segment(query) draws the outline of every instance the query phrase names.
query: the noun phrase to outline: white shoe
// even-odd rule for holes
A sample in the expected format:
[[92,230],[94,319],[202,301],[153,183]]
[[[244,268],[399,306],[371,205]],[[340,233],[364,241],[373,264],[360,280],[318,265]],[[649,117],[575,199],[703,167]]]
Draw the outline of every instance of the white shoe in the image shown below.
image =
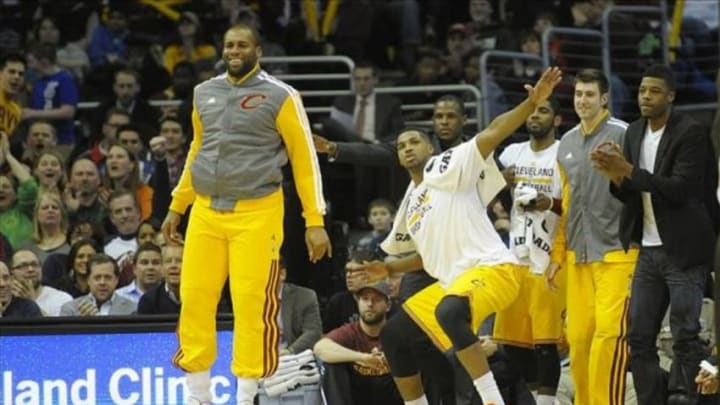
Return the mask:
[[187,402],[187,405],[212,405],[211,402],[201,401],[198,399],[194,397],[190,397]]

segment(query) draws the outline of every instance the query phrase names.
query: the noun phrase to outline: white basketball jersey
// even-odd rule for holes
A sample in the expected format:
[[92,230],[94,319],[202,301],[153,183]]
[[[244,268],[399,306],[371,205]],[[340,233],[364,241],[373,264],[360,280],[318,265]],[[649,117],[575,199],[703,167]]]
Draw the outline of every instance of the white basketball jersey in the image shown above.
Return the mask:
[[395,220],[405,220],[407,229],[415,243],[418,252],[422,257],[426,271],[447,288],[463,271],[480,264],[489,265],[518,262],[501,240],[486,212],[488,205],[506,183],[491,155],[487,160],[483,159],[473,139],[430,159],[424,168],[424,180],[409,192],[405,216]]
[[[557,160],[557,154],[559,142],[555,141],[552,145],[541,151],[533,151],[530,146],[530,141],[508,145],[500,155],[499,160],[503,166],[508,167],[514,165],[515,183],[512,187],[520,183],[531,187],[551,198],[562,199],[562,187]],[[544,214],[544,227],[549,235],[554,237],[556,230],[558,215],[547,210]],[[511,218],[519,215],[514,204],[511,211]],[[515,237],[510,237],[511,250],[516,244]],[[524,265],[530,265],[529,260],[525,258],[519,260]]]

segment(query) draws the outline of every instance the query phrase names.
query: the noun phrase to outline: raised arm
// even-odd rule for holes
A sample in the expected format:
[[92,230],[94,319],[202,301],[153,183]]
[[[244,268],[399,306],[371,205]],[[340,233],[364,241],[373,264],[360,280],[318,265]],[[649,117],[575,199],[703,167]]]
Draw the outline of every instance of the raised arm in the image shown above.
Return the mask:
[[475,142],[483,158],[487,158],[495,149],[498,145],[512,134],[520,127],[524,124],[529,115],[533,112],[536,106],[550,97],[555,86],[562,80],[561,71],[556,67],[546,69],[537,83],[533,86],[525,85],[525,88],[528,92],[528,97],[513,109],[497,117],[482,131],[475,136]]

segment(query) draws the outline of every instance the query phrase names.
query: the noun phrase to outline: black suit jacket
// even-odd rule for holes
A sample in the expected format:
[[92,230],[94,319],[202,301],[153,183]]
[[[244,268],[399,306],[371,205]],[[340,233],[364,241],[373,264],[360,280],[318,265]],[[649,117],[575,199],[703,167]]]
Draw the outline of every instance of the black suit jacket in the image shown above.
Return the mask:
[[281,304],[283,328],[283,338],[288,344],[288,350],[292,353],[299,353],[307,349],[312,349],[314,345],[320,338],[322,334],[322,325],[318,300],[315,292],[310,289],[285,282],[283,286]]
[[634,166],[631,177],[623,181],[619,188],[611,184],[611,192],[624,203],[620,220],[620,238],[626,250],[633,243],[641,243],[643,228],[643,210],[641,192],[650,192],[656,223],[664,248],[675,265],[682,268],[711,263],[714,247],[715,233],[706,196],[714,190],[708,188],[709,180],[716,168],[713,162],[711,142],[707,133],[699,123],[686,115],[673,111],[668,121],[657,151],[653,174],[639,167],[639,160],[647,123],[643,118],[631,123],[625,134],[624,149],[625,158]]
[[[397,98],[393,96],[385,94],[375,94],[375,116],[374,127],[376,139],[380,142],[392,141],[404,125],[402,116],[401,101]],[[354,130],[336,131],[330,122],[323,125],[329,127],[325,131],[330,138],[334,140],[350,142],[363,142],[361,135],[354,132]],[[356,95],[350,95],[346,96],[340,96],[334,100],[333,107],[352,116],[354,114],[356,99]],[[331,119],[327,121],[335,121]]]

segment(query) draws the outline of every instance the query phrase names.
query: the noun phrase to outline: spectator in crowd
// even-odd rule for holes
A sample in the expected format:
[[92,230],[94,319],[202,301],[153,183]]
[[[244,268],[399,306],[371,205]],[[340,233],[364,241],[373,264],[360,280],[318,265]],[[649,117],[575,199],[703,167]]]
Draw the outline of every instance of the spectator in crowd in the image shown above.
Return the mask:
[[136,311],[137,304],[126,298],[119,296],[116,292],[120,273],[120,269],[116,261],[106,254],[99,253],[92,256],[87,263],[88,273],[88,282],[90,293],[79,297],[63,305],[60,312],[60,316],[94,316],[117,315],[130,315]]
[[333,125],[327,135],[331,138],[344,141],[358,142],[362,141],[371,142],[379,142],[394,136],[403,125],[400,100],[393,96],[374,93],[378,82],[378,73],[376,68],[367,62],[359,61],[355,66],[352,73],[352,83],[354,95],[340,96],[333,101],[331,113],[331,119],[342,125],[347,131],[334,130]]
[[[599,172],[612,181],[611,192],[623,203],[620,221],[620,238],[626,251],[632,245],[640,245],[640,252],[633,279],[629,311],[629,329],[630,363],[639,403],[644,405],[673,401],[667,396],[684,396],[691,401],[698,401],[694,380],[700,361],[705,358],[704,348],[699,336],[701,312],[706,275],[711,268],[715,235],[708,209],[704,206],[706,174],[714,169],[711,144],[701,125],[690,117],[672,109],[676,86],[672,70],[665,65],[652,65],[643,72],[637,98],[642,117],[630,124],[626,131],[623,148],[612,142],[600,143],[591,154],[593,164]],[[668,380],[658,363],[656,340],[669,305],[670,311],[670,325],[673,335],[673,361]]]
[[[160,113],[155,107],[150,106],[146,100],[140,97],[141,83],[141,77],[137,71],[130,68],[121,68],[115,72],[113,82],[113,96],[100,104],[96,112],[96,117],[108,119],[107,113],[109,109],[116,108],[127,113],[130,117],[130,122],[134,124],[142,126],[144,130],[154,133],[157,129]],[[99,131],[101,126],[101,122],[96,122],[93,127],[95,131]],[[103,131],[103,135],[108,135]],[[110,133],[114,131],[106,131]]]
[[127,15],[125,11],[116,7],[114,7],[108,10],[107,17],[102,24],[97,26],[92,34],[88,48],[88,55],[92,66],[96,67],[105,65],[126,62],[128,55],[126,40],[128,34],[127,23]]
[[371,201],[368,207],[368,222],[372,228],[372,230],[360,238],[352,250],[361,250],[373,252],[380,257],[384,257],[385,253],[379,247],[380,243],[386,238],[390,231],[394,218],[396,207],[390,201],[383,199],[376,199]]
[[152,212],[152,199],[153,189],[140,181],[139,168],[139,163],[136,156],[127,147],[118,144],[112,146],[109,151],[106,162],[104,181],[104,185],[110,192],[124,190],[134,192],[141,211],[141,219],[145,219],[149,218]]
[[180,14],[180,18],[177,22],[178,41],[167,46],[164,52],[164,65],[168,72],[174,72],[174,69],[177,64],[184,61],[192,63],[202,59],[216,59],[216,49],[211,45],[203,42],[203,33],[202,26],[198,17],[195,13],[187,11]]
[[[88,238],[83,238],[73,243],[67,256],[63,255],[56,255],[66,260],[62,269],[55,269],[51,272],[46,270],[46,266],[43,267],[43,279],[47,279],[47,284],[54,284],[58,288],[68,293],[74,298],[76,298],[89,292],[87,263],[91,256],[98,252],[95,241]],[[51,255],[48,260],[52,257]]]
[[105,225],[105,221],[107,217],[107,208],[99,193],[101,183],[99,173],[96,165],[88,158],[79,158],[72,163],[70,170],[69,186],[65,190],[63,194],[63,200],[69,214],[70,223],[73,224],[87,222],[97,229],[103,229]]
[[75,153],[81,157],[87,157],[99,167],[104,161],[110,147],[117,143],[117,130],[120,126],[130,124],[130,114],[125,110],[115,107],[110,107],[105,113],[100,129],[96,130],[95,133],[103,135],[101,139],[91,136],[90,140],[92,144],[88,152]]
[[36,44],[30,48],[27,56],[28,67],[38,73],[39,77],[32,85],[33,89],[28,109],[24,107],[22,118],[26,120],[41,119],[51,121],[57,130],[57,145],[62,145],[62,149],[65,154],[69,154],[75,141],[75,129],[74,118],[79,97],[78,90],[75,80],[70,73],[60,68],[56,62],[56,54],[57,50],[55,46],[46,44]]
[[287,275],[287,268],[281,256],[280,263],[280,275],[278,287],[278,292],[280,299],[280,355],[297,354],[312,348],[322,335],[322,326],[319,305],[316,293],[311,289],[295,285],[286,281]]
[[38,198],[35,206],[33,218],[33,236],[31,241],[24,246],[32,251],[39,257],[42,263],[49,255],[55,253],[59,253],[68,254],[70,247],[67,237],[68,227],[68,216],[64,205],[59,195],[54,193],[41,193]]
[[118,295],[128,299],[137,304],[142,296],[151,289],[160,284],[162,277],[162,255],[160,247],[152,243],[146,243],[139,246],[133,257],[134,280],[131,283],[117,290]]
[[7,261],[11,258],[13,251],[13,249],[8,240],[0,231],[0,261]]
[[[197,84],[197,68],[191,63],[186,61],[177,63],[173,69],[171,77],[172,85],[163,91],[152,96],[149,100],[162,100],[166,101],[173,100],[180,100],[184,102],[191,99],[194,86]],[[176,117],[180,114],[181,106],[160,106],[160,122],[169,117]]]
[[160,122],[160,134],[165,140],[164,148],[165,154],[164,156],[169,176],[169,184],[171,190],[177,185],[185,163],[187,152],[187,135],[178,118],[174,117],[168,117]]
[[64,168],[63,158],[59,153],[54,150],[46,150],[38,156],[38,159],[33,167],[33,173],[38,183],[40,194],[53,193],[58,196],[62,196],[68,182],[66,172]]
[[132,282],[133,276],[132,259],[138,248],[137,235],[141,221],[139,207],[134,193],[126,190],[120,190],[112,193],[108,198],[108,203],[109,217],[116,230],[116,234],[104,245],[104,253],[110,256],[117,262],[120,269],[120,286],[124,286]]
[[[88,221],[74,221],[70,221],[70,227],[68,231],[68,239],[71,245],[83,238],[92,239],[99,246],[103,246],[105,239],[105,231],[99,226]],[[109,226],[113,225],[108,220]]]
[[472,47],[484,50],[507,50],[512,49],[512,43],[511,34],[501,21],[498,19],[499,11],[499,2],[494,2],[490,0],[471,0],[468,2],[469,8],[470,22],[467,23],[467,28],[471,31],[472,43]]
[[627,309],[631,280],[637,256],[637,249],[624,250],[618,234],[622,204],[610,194],[609,181],[592,167],[587,160],[592,149],[601,142],[612,141],[622,145],[627,124],[611,115],[607,108],[609,82],[602,72],[594,69],[583,69],[575,76],[574,105],[580,124],[563,135],[557,152],[562,184],[562,215],[552,249],[556,253],[566,252],[566,256],[554,256],[546,274],[550,285],[560,270],[567,273],[567,338],[570,348],[570,366],[575,388],[575,401],[580,404],[620,402],[625,390],[626,371],[628,355],[626,339]]
[[[354,68],[352,74],[352,85],[355,94],[336,98],[333,102],[330,118],[323,123],[323,133],[329,138],[337,141],[375,143],[390,141],[403,124],[400,100],[393,96],[384,94],[377,94],[374,90],[378,82],[377,69],[367,62],[360,61]],[[390,192],[392,187],[391,174],[387,169],[381,169],[356,166],[354,172],[353,200],[354,208],[352,216],[356,226],[366,227],[365,215],[369,201],[374,197],[390,198],[394,195]]]
[[[325,308],[322,325],[324,334],[341,326],[358,320],[358,312],[355,292],[363,285],[362,280],[353,273],[345,273],[345,280],[346,290],[337,292],[330,297]],[[373,252],[357,250],[351,253],[351,258],[350,263],[361,263],[365,260],[370,260],[375,258]]]
[[[488,107],[489,105],[488,118],[491,120],[508,110],[508,102],[504,92],[495,79],[491,75],[487,78],[488,90],[488,94],[482,96],[489,98]],[[474,49],[465,56],[464,63],[464,77],[463,82],[467,84],[475,85],[478,89],[482,88],[481,84],[480,67],[480,56],[482,52],[478,49]]]
[[163,279],[157,286],[153,287],[143,294],[138,304],[138,314],[179,314],[181,302],[180,299],[180,277],[182,269],[183,246],[178,244],[171,244],[162,247],[162,266]]
[[384,281],[361,287],[357,292],[357,306],[360,316],[359,320],[341,326],[332,330],[315,344],[313,351],[318,358],[325,363],[326,369],[323,384],[323,389],[329,403],[356,404],[374,404],[398,405],[403,404],[392,378],[387,362],[383,353],[379,337],[385,323],[390,304],[389,285]]
[[116,136],[118,144],[125,146],[134,156],[138,163],[139,179],[142,184],[148,184],[153,173],[154,167],[149,151],[148,152],[146,143],[143,139],[141,128],[133,124],[126,124],[117,128]]
[[445,57],[448,67],[448,76],[455,81],[459,81],[464,76],[464,61],[467,54],[472,48],[472,44],[470,40],[470,32],[464,24],[456,23],[449,27],[446,39],[445,50]]
[[[432,48],[422,49],[418,54],[418,60],[412,73],[413,74],[400,83],[409,86],[423,86],[447,84],[451,82],[447,70],[447,66],[443,57],[440,51]],[[407,104],[427,104],[432,103],[435,99],[435,93],[429,91],[420,93],[411,93],[403,97],[403,102]],[[404,114],[405,121],[429,119],[431,114],[426,111],[418,111]]]
[[[504,168],[503,173],[513,196],[509,245],[526,270],[521,285],[518,299],[506,309],[496,314],[492,340],[502,344],[514,368],[520,372],[527,384],[539,393],[536,398],[538,405],[554,405],[560,374],[560,360],[557,345],[563,337],[562,318],[565,307],[565,283],[560,279],[552,290],[547,287],[543,275],[550,261],[550,250],[561,207],[561,191],[560,176],[557,166],[557,150],[559,143],[556,139],[556,130],[561,122],[559,105],[553,98],[536,106],[535,110],[526,120],[526,127],[531,136],[529,141],[507,145],[498,159]],[[564,251],[555,254],[564,255]]]
[[7,237],[11,245],[16,249],[31,238],[33,230],[32,221],[32,215],[38,193],[38,186],[36,181],[31,175],[30,171],[11,154],[8,136],[2,132],[0,136],[0,162],[5,162],[10,168],[10,174],[0,174],[0,232]]
[[33,251],[26,249],[19,249],[13,254],[12,263],[12,272],[13,278],[11,288],[13,295],[34,301],[40,308],[44,316],[58,316],[62,306],[66,303],[71,301],[72,297],[67,293],[41,283],[42,274],[42,264],[41,260]]
[[16,296],[12,292],[13,279],[9,269],[5,262],[0,261],[0,320],[16,318],[23,318],[42,317],[42,312],[34,300]]
[[35,167],[39,159],[39,155],[43,152],[49,149],[53,149],[57,144],[57,130],[48,120],[34,120],[29,126],[21,161],[29,167]]
[[155,244],[161,246],[157,241],[159,236],[161,236],[160,229],[160,225],[155,218],[149,218],[149,219],[142,221],[138,230],[138,245],[142,245],[148,243]]
[[90,65],[89,59],[85,49],[76,42],[64,42],[55,17],[45,15],[39,20],[34,31],[35,38],[38,42],[51,45],[57,47],[57,55],[56,59],[59,66],[72,74],[77,82],[82,82],[84,75],[88,72]]
[[12,135],[22,118],[22,109],[17,99],[21,93],[23,89],[25,69],[25,59],[21,54],[15,53],[10,53],[0,57],[0,132],[5,133],[8,137]]

